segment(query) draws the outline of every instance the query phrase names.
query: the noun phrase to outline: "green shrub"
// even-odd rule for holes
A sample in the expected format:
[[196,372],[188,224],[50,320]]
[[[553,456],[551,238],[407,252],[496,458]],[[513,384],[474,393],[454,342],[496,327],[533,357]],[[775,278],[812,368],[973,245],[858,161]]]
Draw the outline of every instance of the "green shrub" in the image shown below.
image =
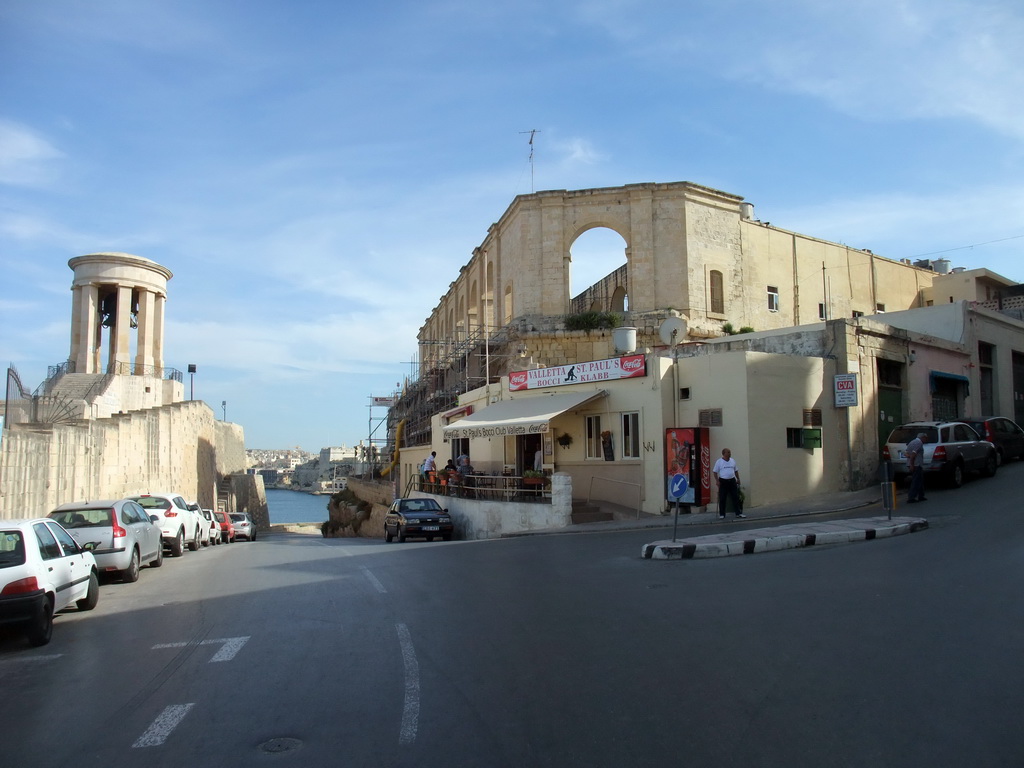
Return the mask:
[[587,331],[599,329],[612,329],[620,326],[623,320],[622,316],[615,312],[604,312],[590,311],[565,317],[565,329],[571,331]]

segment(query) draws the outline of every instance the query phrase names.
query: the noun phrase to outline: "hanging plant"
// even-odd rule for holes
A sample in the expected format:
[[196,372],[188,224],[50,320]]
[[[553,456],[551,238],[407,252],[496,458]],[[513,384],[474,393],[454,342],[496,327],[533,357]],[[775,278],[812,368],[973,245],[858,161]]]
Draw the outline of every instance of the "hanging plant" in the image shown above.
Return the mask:
[[557,441],[561,447],[567,448],[572,445],[573,440],[572,436],[567,433],[558,437]]

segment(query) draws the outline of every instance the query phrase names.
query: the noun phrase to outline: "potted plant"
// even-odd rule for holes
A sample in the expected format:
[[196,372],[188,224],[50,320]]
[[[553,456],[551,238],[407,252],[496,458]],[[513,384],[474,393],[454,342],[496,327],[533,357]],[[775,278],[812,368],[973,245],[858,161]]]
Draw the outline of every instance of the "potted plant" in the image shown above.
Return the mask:
[[523,471],[523,486],[546,486],[549,481],[549,477],[540,471],[530,469]]

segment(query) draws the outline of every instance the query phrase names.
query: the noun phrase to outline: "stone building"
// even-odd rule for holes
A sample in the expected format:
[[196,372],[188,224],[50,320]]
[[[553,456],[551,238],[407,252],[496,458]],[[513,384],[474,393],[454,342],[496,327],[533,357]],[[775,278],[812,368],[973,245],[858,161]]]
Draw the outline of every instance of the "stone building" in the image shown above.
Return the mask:
[[[610,189],[544,192],[517,197],[478,247],[419,332],[420,377],[408,383],[391,415],[392,425],[405,420],[401,488],[431,448],[442,460],[468,450],[475,466],[522,473],[538,448],[553,459],[544,465],[572,476],[573,497],[586,497],[594,485],[604,486],[600,498],[630,505],[639,496],[644,512],[664,510],[665,429],[679,426],[708,426],[713,453],[727,446],[748,469],[754,503],[862,487],[878,479],[878,446],[893,422],[935,412],[936,394],[960,416],[984,412],[1013,413],[1018,382],[1011,374],[1024,344],[1021,323],[968,303],[1009,296],[1014,283],[985,270],[948,272],[948,262],[911,264],[785,230],[754,219],[752,206],[736,196],[688,183],[634,185]],[[452,426],[462,419],[487,425],[489,410],[513,402],[552,396],[565,390],[517,392],[509,385],[509,373],[613,360],[634,351],[644,357],[648,376],[588,386],[604,393],[535,425],[534,434],[465,436]],[[575,298],[568,295],[572,243],[594,226],[611,228],[624,239],[626,265]],[[619,312],[623,324],[636,328],[632,350],[615,343],[611,328],[566,329],[574,314]],[[999,351],[999,391],[983,402],[981,375],[986,343]],[[617,446],[612,462],[591,448],[590,417],[600,417]],[[834,404],[836,376],[855,381],[860,398],[855,406]],[[999,343],[957,334],[949,313],[969,313],[968,327],[999,337]],[[565,449],[552,438],[565,432],[576,437]],[[677,331],[670,346],[663,337],[666,321]],[[754,332],[729,335],[744,326]]]

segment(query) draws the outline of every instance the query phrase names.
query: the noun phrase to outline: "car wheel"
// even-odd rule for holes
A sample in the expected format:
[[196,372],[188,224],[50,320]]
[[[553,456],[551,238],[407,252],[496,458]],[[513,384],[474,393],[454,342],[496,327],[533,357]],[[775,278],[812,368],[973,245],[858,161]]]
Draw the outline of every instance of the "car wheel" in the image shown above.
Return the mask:
[[996,452],[991,454],[987,457],[986,462],[982,471],[983,476],[988,477],[994,477],[1001,462],[997,459],[1001,454]]
[[257,532],[253,531],[249,540],[252,542],[255,542],[256,538],[256,533]]
[[962,487],[964,479],[964,470],[963,466],[960,462],[956,462],[953,467],[950,473],[949,480],[950,486],[953,488],[958,488]]
[[1002,466],[1005,460],[1004,455],[1002,449],[998,449],[996,452],[996,462],[997,466]]
[[52,636],[53,618],[53,606],[51,601],[48,597],[42,600],[38,609],[31,619],[27,627],[27,638],[30,644],[36,647],[44,645],[50,642]]
[[406,536],[405,532],[400,525],[397,528],[397,538],[400,543],[404,543],[406,540]]
[[198,528],[196,528],[192,540],[189,542],[188,547],[189,551],[196,551],[200,549],[200,533]]
[[126,583],[133,583],[137,581],[139,577],[140,561],[139,551],[137,549],[133,549],[130,563],[128,568],[121,572],[122,581]]
[[157,549],[156,558],[148,564],[150,568],[157,568],[163,566],[163,546],[161,542]]
[[75,602],[79,610],[86,611],[92,610],[98,604],[99,592],[98,578],[95,572],[90,573],[88,589],[85,597]]
[[184,549],[184,533],[183,529],[180,529],[175,540],[171,545],[171,554],[175,557],[179,557],[183,555]]
[[387,526],[385,526],[384,531],[385,537],[385,541],[388,543],[392,543],[394,536]]

